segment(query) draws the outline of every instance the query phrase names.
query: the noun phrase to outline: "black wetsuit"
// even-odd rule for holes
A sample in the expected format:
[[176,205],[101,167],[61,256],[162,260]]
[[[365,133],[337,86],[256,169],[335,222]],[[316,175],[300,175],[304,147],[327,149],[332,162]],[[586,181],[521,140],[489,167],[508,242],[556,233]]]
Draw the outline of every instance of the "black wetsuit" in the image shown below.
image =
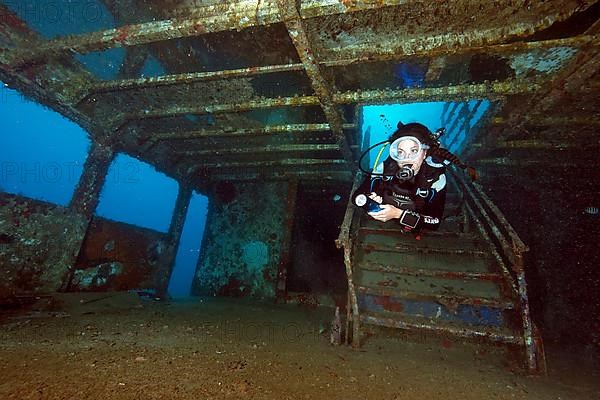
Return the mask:
[[397,163],[389,157],[384,163],[379,165],[375,172],[383,172],[385,176],[372,175],[367,178],[353,195],[353,198],[361,193],[368,194],[374,192],[383,198],[383,204],[389,204],[404,210],[409,210],[410,218],[400,218],[400,224],[405,230],[417,232],[424,228],[434,230],[438,228],[443,215],[446,195],[446,187],[445,166],[448,162],[440,162],[428,156],[421,166],[419,172],[413,179],[403,182],[394,176],[397,169]]

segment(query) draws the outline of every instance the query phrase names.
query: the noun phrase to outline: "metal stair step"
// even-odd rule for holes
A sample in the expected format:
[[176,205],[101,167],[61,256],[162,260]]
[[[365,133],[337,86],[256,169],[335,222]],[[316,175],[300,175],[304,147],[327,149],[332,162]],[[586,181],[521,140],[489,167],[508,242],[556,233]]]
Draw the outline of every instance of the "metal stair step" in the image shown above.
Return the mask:
[[407,244],[383,244],[366,242],[368,243],[360,242],[358,246],[368,251],[392,252],[397,253],[407,253],[407,252],[443,254],[461,254],[478,257],[486,257],[490,255],[489,252],[481,250],[475,249],[452,248],[440,247],[405,245]]
[[[358,228],[359,233],[369,233],[387,235],[397,235],[410,236],[412,240],[417,240],[411,235],[404,235],[400,226],[388,226],[385,225],[377,227],[362,226]],[[477,236],[470,233],[458,232],[450,232],[436,231],[424,230],[420,235],[422,240],[429,237],[452,237],[461,238],[467,240],[480,240]]]
[[416,252],[410,252],[402,253],[382,251],[373,251],[369,248],[362,248],[356,247],[355,264],[370,263],[376,263],[391,266],[417,266],[422,269],[443,270],[469,272],[479,272],[484,273],[497,271],[496,261],[490,257],[473,257],[467,254],[451,254],[431,253],[427,254]]
[[412,234],[404,234],[400,231],[388,230],[379,230],[366,228],[359,230],[358,240],[363,244],[371,244],[385,246],[405,246],[419,248],[427,248],[457,250],[473,250],[486,251],[488,248],[485,242],[468,234],[455,234],[441,233],[436,235],[422,234],[418,241]]
[[468,338],[484,339],[496,342],[523,345],[523,339],[507,329],[502,329],[487,327],[484,329],[479,327],[458,325],[446,322],[434,321],[428,318],[416,317],[404,317],[401,319],[385,317],[376,313],[364,312],[359,314],[359,318],[362,323],[388,327],[411,331],[424,332],[429,332],[438,334],[451,335],[459,337]]
[[489,281],[469,280],[461,280],[433,277],[420,277],[390,273],[384,273],[360,269],[354,270],[354,282],[360,286],[376,288],[386,288],[425,294],[434,294],[450,296],[461,296],[478,298],[497,299],[501,298],[501,286],[497,283]]
[[380,263],[368,262],[359,262],[356,268],[372,271],[386,273],[392,273],[402,275],[408,275],[418,277],[426,277],[463,280],[477,280],[497,282],[503,282],[504,278],[499,273],[483,272],[455,271],[430,269],[400,266],[398,265],[385,265]]
[[462,295],[452,295],[437,293],[423,293],[406,290],[402,290],[386,287],[375,288],[367,286],[356,285],[355,287],[357,294],[372,295],[402,299],[408,299],[417,301],[432,302],[447,306],[452,309],[460,305],[484,306],[507,310],[514,309],[514,303],[509,300],[501,298],[485,298]]
[[[460,232],[462,228],[464,221],[464,217],[461,215],[445,215],[437,231],[440,232]],[[383,222],[375,220],[367,215],[361,210],[357,212],[362,213],[360,220],[360,226],[368,228],[390,228],[399,227],[398,221],[393,221]]]

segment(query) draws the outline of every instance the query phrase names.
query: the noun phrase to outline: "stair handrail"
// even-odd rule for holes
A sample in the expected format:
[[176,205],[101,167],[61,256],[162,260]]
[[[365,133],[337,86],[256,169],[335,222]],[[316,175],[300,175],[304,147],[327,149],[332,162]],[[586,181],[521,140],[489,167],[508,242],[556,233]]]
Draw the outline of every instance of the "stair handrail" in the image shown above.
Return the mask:
[[500,210],[485,193],[478,184],[468,181],[463,174],[454,169],[449,171],[462,192],[466,202],[466,206],[470,213],[476,218],[475,222],[480,231],[496,248],[496,254],[500,256],[501,268],[516,294],[522,320],[524,342],[528,369],[530,373],[538,374],[546,372],[546,367],[542,341],[531,320],[525,275],[523,255],[530,249],[520,238],[517,233]]
[[523,255],[529,251],[529,247],[525,244],[500,210],[492,201],[477,183],[468,181],[464,176],[464,174],[451,171],[452,176],[464,195],[466,200],[472,205],[472,209],[482,217],[482,221],[486,223],[488,230],[496,241],[502,251],[502,255],[508,259],[512,272],[516,274],[523,269]]
[[344,261],[348,282],[348,298],[346,310],[345,344],[349,342],[349,331],[350,323],[352,322],[353,333],[352,338],[352,346],[358,346],[359,342],[359,326],[358,303],[357,297],[353,281],[352,248],[351,227],[356,215],[356,207],[351,199],[352,194],[357,190],[363,180],[363,173],[357,172],[354,181],[353,186],[349,194],[347,206],[343,222],[340,228],[340,233],[335,242],[338,249],[343,248],[344,256]]

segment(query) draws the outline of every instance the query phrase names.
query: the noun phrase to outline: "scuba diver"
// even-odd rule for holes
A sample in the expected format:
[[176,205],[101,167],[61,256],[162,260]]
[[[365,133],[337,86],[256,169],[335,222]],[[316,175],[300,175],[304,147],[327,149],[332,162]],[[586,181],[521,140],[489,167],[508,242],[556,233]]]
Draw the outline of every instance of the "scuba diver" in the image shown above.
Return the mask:
[[[471,168],[466,166],[454,155],[439,145],[439,138],[444,132],[443,128],[433,133],[425,126],[419,123],[403,124],[399,122],[396,130],[387,141],[375,144],[362,155],[359,163],[370,150],[381,145],[385,145],[379,152],[373,171],[365,171],[361,166],[361,170],[369,175],[352,196],[355,205],[364,208],[371,217],[379,221],[386,222],[393,219],[398,221],[403,230],[412,232],[416,234],[424,228],[434,230],[438,228],[444,212],[446,193],[446,184],[445,167],[451,163],[467,171],[473,180],[476,172]],[[379,164],[380,156],[389,144],[389,157]]]

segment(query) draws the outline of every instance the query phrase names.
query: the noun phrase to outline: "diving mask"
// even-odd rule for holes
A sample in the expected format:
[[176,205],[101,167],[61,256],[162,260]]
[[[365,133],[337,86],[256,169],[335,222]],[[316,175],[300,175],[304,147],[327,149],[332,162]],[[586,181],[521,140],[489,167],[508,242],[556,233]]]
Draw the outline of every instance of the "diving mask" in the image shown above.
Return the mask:
[[[428,145],[424,144],[417,138],[413,136],[404,136],[397,139],[391,144],[389,153],[391,158],[396,161],[401,163],[405,162],[409,162],[418,158],[425,150],[429,149]],[[399,148],[399,144],[403,141],[408,141],[407,140],[413,143],[406,144]]]

